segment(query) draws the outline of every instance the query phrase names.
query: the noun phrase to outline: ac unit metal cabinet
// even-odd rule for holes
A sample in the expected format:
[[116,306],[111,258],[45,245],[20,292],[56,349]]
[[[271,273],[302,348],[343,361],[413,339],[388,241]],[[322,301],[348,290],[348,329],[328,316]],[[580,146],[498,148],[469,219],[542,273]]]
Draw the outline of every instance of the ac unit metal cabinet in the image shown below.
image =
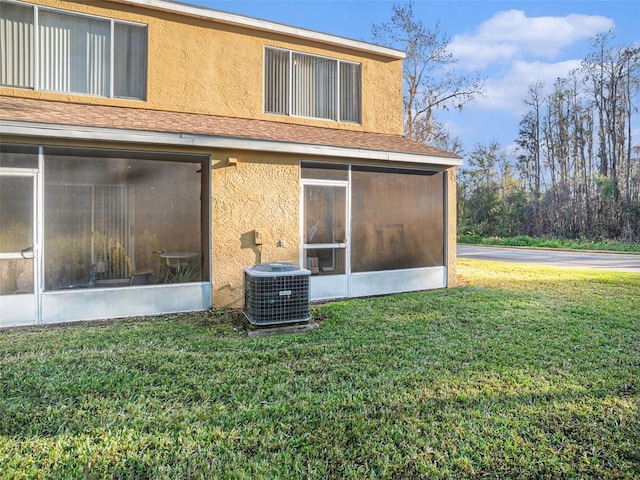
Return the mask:
[[307,322],[310,318],[310,304],[309,285],[310,271],[289,263],[277,262],[268,262],[244,268],[244,287],[245,291],[244,314],[251,323],[257,326]]

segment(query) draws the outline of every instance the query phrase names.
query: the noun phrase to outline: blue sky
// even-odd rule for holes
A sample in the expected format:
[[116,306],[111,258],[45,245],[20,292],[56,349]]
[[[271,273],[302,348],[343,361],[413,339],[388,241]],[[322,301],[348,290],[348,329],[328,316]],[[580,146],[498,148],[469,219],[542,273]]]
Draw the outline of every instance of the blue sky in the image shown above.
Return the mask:
[[[429,28],[439,21],[443,32],[451,37],[450,47],[459,60],[458,65],[463,71],[478,71],[486,78],[487,96],[459,112],[453,112],[439,118],[447,123],[448,128],[462,139],[466,155],[479,142],[499,141],[504,147],[510,146],[516,138],[520,118],[524,111],[522,101],[530,84],[539,79],[549,88],[556,79],[578,65],[589,49],[590,37],[614,28],[617,42],[624,45],[640,42],[637,26],[640,15],[640,2],[636,0],[527,1],[468,0],[415,0],[414,13]],[[197,5],[360,40],[372,41],[371,25],[390,21],[393,2],[384,0],[298,0],[294,1],[256,0],[216,1],[212,0],[182,0]],[[640,128],[636,125],[635,138],[640,137]]]

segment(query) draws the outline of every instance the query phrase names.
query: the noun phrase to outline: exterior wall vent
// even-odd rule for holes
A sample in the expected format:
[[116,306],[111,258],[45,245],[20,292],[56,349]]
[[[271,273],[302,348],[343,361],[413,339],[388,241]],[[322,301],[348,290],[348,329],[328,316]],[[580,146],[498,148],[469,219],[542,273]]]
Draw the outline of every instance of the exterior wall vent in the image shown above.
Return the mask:
[[244,314],[251,323],[257,326],[307,322],[310,318],[310,304],[309,285],[310,271],[289,263],[271,262],[244,268],[244,287],[245,293]]

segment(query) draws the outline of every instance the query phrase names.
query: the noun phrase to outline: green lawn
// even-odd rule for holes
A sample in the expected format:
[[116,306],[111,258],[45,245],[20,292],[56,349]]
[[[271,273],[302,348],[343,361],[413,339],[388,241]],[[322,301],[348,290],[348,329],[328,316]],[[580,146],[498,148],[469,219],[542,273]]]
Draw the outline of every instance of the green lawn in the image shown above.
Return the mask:
[[162,318],[0,332],[0,478],[398,478],[638,478],[640,474],[640,275],[534,267],[460,260],[459,267],[463,288],[333,303],[315,307],[314,314],[322,328],[308,333],[250,339],[221,315],[177,315]]
[[540,248],[546,248],[578,250],[610,251],[632,253],[640,253],[640,243],[632,243],[613,240],[590,240],[584,239],[572,240],[568,240],[540,238],[534,238],[527,236],[505,237],[484,237],[472,234],[462,234],[457,237],[458,243],[463,244],[525,247]]

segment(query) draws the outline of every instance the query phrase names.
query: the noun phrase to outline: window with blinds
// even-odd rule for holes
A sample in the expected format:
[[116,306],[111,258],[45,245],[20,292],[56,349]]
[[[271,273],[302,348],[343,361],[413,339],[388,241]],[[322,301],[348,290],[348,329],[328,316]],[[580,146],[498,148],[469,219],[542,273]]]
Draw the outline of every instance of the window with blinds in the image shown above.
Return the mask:
[[86,94],[96,96],[141,99],[146,97],[147,44],[147,33],[146,26],[78,14],[71,14],[52,9],[9,2],[0,0],[0,84],[13,87],[62,92]]
[[337,121],[360,123],[361,119],[361,66],[354,63],[323,57],[274,48],[266,48],[264,68],[264,109],[266,113],[336,120]]

